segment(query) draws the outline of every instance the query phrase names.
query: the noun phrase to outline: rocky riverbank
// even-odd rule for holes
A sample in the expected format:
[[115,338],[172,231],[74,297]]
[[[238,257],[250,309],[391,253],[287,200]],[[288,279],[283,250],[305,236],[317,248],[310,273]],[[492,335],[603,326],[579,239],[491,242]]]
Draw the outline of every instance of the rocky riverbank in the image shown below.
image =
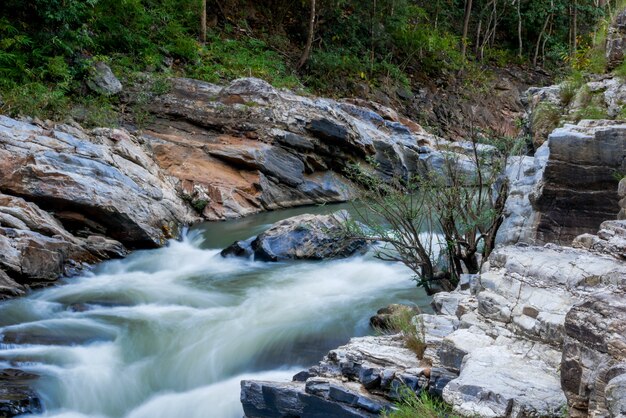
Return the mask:
[[[614,173],[622,169],[626,156],[626,126],[614,121],[584,121],[556,130],[533,157],[518,157],[507,169],[512,188],[499,238],[500,245],[477,276],[466,275],[455,292],[436,294],[433,301],[435,314],[420,314],[413,318],[416,333],[426,345],[421,357],[406,348],[398,336],[356,338],[328,354],[318,365],[296,375],[291,383],[243,381],[241,398],[247,418],[299,416],[314,417],[317,410],[330,411],[337,417],[376,416],[398,399],[400,387],[408,387],[416,392],[425,391],[442,398],[463,416],[500,417],[619,417],[625,415],[626,375],[626,310],[623,305],[626,294],[626,224],[619,220],[601,220],[622,218],[626,205],[626,179],[619,182]],[[568,247],[550,243],[538,246],[548,241],[569,242]],[[596,235],[588,232],[594,227],[599,229]]]
[[405,347],[400,336],[390,336],[355,338],[346,345],[333,350],[317,365],[296,375],[291,383],[243,381],[241,398],[247,418],[299,416],[314,417],[322,410],[335,417],[375,417],[384,409],[390,409],[404,387],[441,396],[462,416],[501,417],[562,417],[566,410],[571,417],[598,416],[618,417],[624,414],[626,343],[624,292],[626,288],[626,266],[623,262],[623,247],[616,253],[598,245],[600,241],[623,242],[626,237],[626,225],[619,220],[604,223],[601,235],[610,239],[584,237],[577,240],[577,247],[593,241],[592,250],[548,245],[541,247],[521,244],[499,248],[477,276],[467,276],[455,292],[437,294],[432,302],[437,314],[419,314],[413,320],[418,334],[426,345],[422,358]]
[[[466,171],[473,171],[468,144],[450,142],[428,133],[417,124],[378,104],[355,100],[339,101],[298,96],[288,91],[278,90],[259,79],[239,79],[225,87],[188,79],[171,79],[168,93],[151,95],[147,108],[153,117],[149,126],[131,133],[124,129],[84,129],[76,124],[56,124],[49,121],[12,119],[0,115],[0,296],[6,297],[20,296],[30,288],[44,286],[63,276],[72,275],[88,265],[108,258],[124,256],[129,250],[156,247],[177,236],[184,225],[204,220],[223,220],[286,207],[351,200],[358,188],[344,173],[350,163],[372,164],[373,171],[383,178],[442,172],[445,153],[456,153],[455,158]],[[126,101],[137,100],[138,92],[126,92]],[[147,80],[146,91],[152,91]]]

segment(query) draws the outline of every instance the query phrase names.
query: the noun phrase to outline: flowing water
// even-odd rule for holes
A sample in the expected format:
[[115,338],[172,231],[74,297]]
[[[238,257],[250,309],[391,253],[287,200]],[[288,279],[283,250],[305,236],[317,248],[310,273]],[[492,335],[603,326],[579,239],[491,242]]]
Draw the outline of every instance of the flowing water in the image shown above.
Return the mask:
[[370,334],[368,319],[377,309],[390,303],[407,302],[427,307],[428,299],[410,280],[411,273],[402,265],[377,261],[367,254],[343,260],[311,262],[265,263],[241,259],[224,259],[218,254],[220,249],[236,240],[257,234],[276,220],[304,212],[330,212],[338,207],[319,207],[270,213],[232,222],[206,224],[191,230],[182,241],[174,241],[162,249],[136,252],[126,259],[104,263],[83,277],[68,279],[64,285],[38,291],[28,297],[0,304],[0,366],[10,365],[41,375],[36,387],[50,417],[205,418],[240,418],[239,383],[242,379],[289,380],[294,373],[314,364],[330,349],[346,342],[352,336]]

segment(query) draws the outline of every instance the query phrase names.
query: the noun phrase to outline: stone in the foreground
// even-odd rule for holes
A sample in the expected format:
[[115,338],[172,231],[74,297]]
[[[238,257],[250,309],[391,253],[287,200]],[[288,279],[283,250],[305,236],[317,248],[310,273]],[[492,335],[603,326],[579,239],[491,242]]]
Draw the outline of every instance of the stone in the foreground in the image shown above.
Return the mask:
[[318,260],[348,257],[361,250],[365,249],[366,241],[348,237],[343,225],[349,218],[347,211],[339,211],[329,215],[314,215],[306,214],[286,219],[276,223],[263,233],[254,238],[243,241],[238,241],[222,251],[222,256],[253,256],[255,260],[266,261],[277,261],[293,259],[301,259]]
[[38,414],[42,412],[42,407],[41,402],[36,393],[30,387],[32,383],[38,376],[15,369],[5,369],[0,371],[0,416],[10,418],[26,414]]
[[284,418],[288,417],[315,418],[329,417],[338,418],[364,418],[377,417],[384,410],[393,409],[392,400],[397,399],[401,388],[408,387],[414,390],[427,385],[429,369],[421,367],[421,363],[413,352],[404,347],[403,340],[398,336],[371,337],[353,338],[348,344],[331,351],[317,366],[297,374],[291,382],[241,381],[241,400],[246,418]]

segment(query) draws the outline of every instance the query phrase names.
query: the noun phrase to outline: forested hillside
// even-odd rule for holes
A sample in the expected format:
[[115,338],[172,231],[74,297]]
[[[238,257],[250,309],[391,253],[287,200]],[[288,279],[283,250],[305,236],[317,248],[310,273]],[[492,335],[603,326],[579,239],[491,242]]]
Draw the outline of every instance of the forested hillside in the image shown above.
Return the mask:
[[0,109],[3,113],[62,118],[77,112],[90,114],[87,124],[104,125],[114,119],[115,99],[93,95],[84,84],[95,62],[104,61],[122,81],[132,83],[138,73],[148,72],[158,76],[178,75],[214,82],[221,82],[244,76],[261,77],[276,85],[320,94],[358,96],[371,87],[403,92],[422,79],[445,83],[454,78],[464,80],[465,85],[477,87],[488,77],[490,68],[517,65],[545,68],[553,73],[559,69],[589,65],[591,47],[601,35],[595,31],[617,6],[615,2],[603,0],[300,0],[32,0],[5,0],[0,3]]

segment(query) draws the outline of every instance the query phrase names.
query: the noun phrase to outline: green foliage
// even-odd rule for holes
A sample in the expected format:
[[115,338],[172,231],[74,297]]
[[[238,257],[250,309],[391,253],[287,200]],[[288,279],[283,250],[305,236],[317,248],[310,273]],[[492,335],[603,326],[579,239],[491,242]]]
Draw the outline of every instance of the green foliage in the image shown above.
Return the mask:
[[116,109],[115,99],[104,96],[88,96],[80,98],[78,102],[72,108],[69,113],[72,118],[87,128],[104,127],[117,127],[120,123],[120,117],[119,113]]
[[426,392],[422,392],[419,396],[405,386],[401,391],[401,396],[400,400],[396,405],[396,410],[384,413],[382,418],[457,418],[458,416],[453,414],[451,408],[442,401],[431,396]]
[[606,109],[598,105],[590,104],[578,110],[576,114],[576,120],[590,119],[594,120],[601,119],[609,119]]
[[412,309],[400,309],[399,311],[392,315],[389,320],[389,327],[392,332],[399,332],[402,336],[406,348],[414,352],[419,359],[422,359],[427,346],[425,342],[425,330],[423,322],[416,315]]
[[561,104],[568,107],[576,96],[579,90],[583,85],[585,81],[583,74],[579,71],[573,71],[567,79],[560,84],[560,94]]
[[623,61],[618,67],[614,69],[613,73],[617,76],[622,77],[620,78],[626,79],[626,61]]
[[[339,95],[363,91],[362,86],[389,91],[408,88],[414,80],[427,76],[444,80],[462,75],[466,89],[482,90],[489,83],[489,73],[482,68],[485,63],[497,66],[520,63],[533,54],[536,44],[541,46],[541,56],[546,64],[563,64],[563,59],[582,72],[599,71],[604,65],[603,43],[610,18],[590,0],[576,2],[579,39],[577,51],[569,51],[569,0],[528,0],[521,3],[523,50],[521,59],[517,57],[517,11],[508,0],[497,0],[497,19],[492,19],[491,0],[475,0],[470,22],[467,58],[460,51],[464,0],[329,0],[318,3],[317,24],[312,54],[306,66],[297,72],[295,68],[305,42],[308,22],[308,1],[242,0],[208,0],[211,24],[206,45],[197,43],[200,7],[199,0],[2,0],[0,6],[0,92],[12,112],[32,112],[63,117],[66,101],[83,104],[84,85],[91,63],[101,59],[108,62],[116,75],[131,81],[138,71],[187,76],[220,83],[244,76],[261,77],[278,87],[299,88]],[[19,97],[19,91],[44,94],[40,99]],[[537,38],[547,18],[551,23],[543,38]],[[496,22],[497,28],[487,36],[488,22]],[[162,94],[168,89],[164,85],[156,87],[155,94]],[[618,69],[617,74],[626,74],[626,70]]]
[[199,63],[191,66],[187,72],[189,76],[203,80],[216,83],[243,77],[256,77],[264,79],[277,87],[283,87],[294,88],[300,85],[297,78],[277,52],[270,49],[266,43],[260,40],[246,38],[242,39],[228,38],[223,38],[215,34],[210,34],[206,47],[201,49],[199,53],[200,58]]
[[28,84],[17,85],[2,92],[2,103],[0,103],[0,111],[11,116],[29,116],[42,118],[63,117],[68,114],[70,102],[65,90],[61,88],[50,87],[38,82],[26,83]]
[[208,204],[209,203],[208,201],[203,199],[201,199],[194,201],[192,204],[193,208],[199,213],[202,213]]
[[533,113],[533,118],[532,122],[533,130],[538,133],[549,133],[559,126],[561,120],[562,112],[561,108],[549,102],[542,102],[537,107]]

